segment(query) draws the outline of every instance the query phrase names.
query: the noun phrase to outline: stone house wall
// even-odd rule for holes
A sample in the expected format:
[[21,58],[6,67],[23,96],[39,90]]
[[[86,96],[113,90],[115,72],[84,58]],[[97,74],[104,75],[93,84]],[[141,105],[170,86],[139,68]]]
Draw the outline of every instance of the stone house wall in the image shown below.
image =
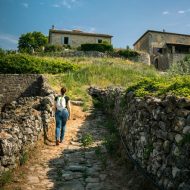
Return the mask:
[[97,88],[90,88],[89,93],[100,101],[101,101],[104,106],[106,112],[112,115],[117,122],[117,126],[124,141],[128,151],[131,156],[138,164],[162,189],[171,190],[186,190],[190,189],[190,99],[183,98],[179,98],[170,95],[162,98],[148,97],[141,98],[135,97],[132,91],[126,94],[124,90],[117,88],[113,89],[111,88],[102,90]]
[[143,38],[134,45],[134,49],[138,51],[142,51],[145,52],[150,53],[150,45],[149,38],[149,34],[147,33]]
[[[153,33],[149,33],[151,34],[150,41],[150,46],[154,47],[158,47],[162,48],[166,43],[175,44],[181,44],[190,45],[190,36],[188,36],[177,34],[170,34],[163,32],[157,33],[151,32]],[[151,51],[150,53],[152,53]]]
[[[182,53],[175,53],[175,46],[184,45],[188,47],[189,45],[189,55],[190,53],[190,35],[185,35],[172,33],[153,31],[147,31],[134,45],[134,49],[137,50],[146,52],[150,54],[150,61],[157,69],[162,70],[167,70],[171,64],[181,60],[185,57],[185,55],[182,51]],[[163,52],[156,52],[156,48],[161,48]]]
[[98,39],[101,39],[102,41],[106,41],[111,44],[111,38],[106,37],[90,36],[80,35],[64,34],[56,33],[52,33],[50,38],[50,40],[51,38],[50,43],[54,45],[56,44],[57,45],[64,45],[64,43],[63,38],[65,37],[69,37],[69,45],[74,48],[76,48],[80,46],[81,44],[90,43],[98,43]]
[[149,54],[153,54],[153,49],[154,47],[158,48],[162,48],[164,47],[166,43],[175,44],[190,45],[190,36],[177,34],[173,33],[157,32],[152,32],[150,31],[144,35],[135,45],[134,43],[134,48],[137,50],[148,52]]

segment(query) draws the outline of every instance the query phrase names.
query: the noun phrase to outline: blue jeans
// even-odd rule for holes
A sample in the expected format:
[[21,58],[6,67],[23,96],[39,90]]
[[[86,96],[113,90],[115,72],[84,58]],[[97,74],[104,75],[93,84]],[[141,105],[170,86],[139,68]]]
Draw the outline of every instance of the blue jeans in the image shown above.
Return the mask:
[[[58,140],[62,141],[64,137],[64,136],[66,125],[67,119],[68,121],[69,114],[67,109],[63,109],[62,111],[58,110],[57,109],[55,113],[56,125],[56,129],[55,134],[56,136],[56,140]],[[61,136],[60,134],[61,131]]]

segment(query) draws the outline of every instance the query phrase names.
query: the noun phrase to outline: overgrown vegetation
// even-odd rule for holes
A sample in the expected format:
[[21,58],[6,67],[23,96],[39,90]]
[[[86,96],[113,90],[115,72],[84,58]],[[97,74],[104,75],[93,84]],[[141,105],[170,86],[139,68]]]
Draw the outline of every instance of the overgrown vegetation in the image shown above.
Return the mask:
[[88,134],[84,134],[81,139],[82,146],[85,147],[86,147],[92,144],[93,142],[93,138],[91,134],[87,133]]
[[21,154],[20,159],[20,165],[22,166],[23,165],[28,161],[29,157],[29,153],[26,151],[25,151]]
[[65,50],[66,49],[70,49],[70,46],[68,45],[57,45],[47,44],[45,47],[44,51],[45,53],[54,52],[61,52]]
[[97,157],[101,162],[102,168],[105,169],[106,169],[107,165],[107,155],[105,155],[104,151],[103,153],[101,148],[102,147],[98,146],[96,147],[95,148],[95,153]]
[[143,80],[139,82],[135,85],[130,86],[127,90],[127,92],[132,91],[134,92],[136,96],[142,97],[146,95],[159,96],[165,95],[168,94],[172,94],[177,96],[190,97],[190,75],[186,75],[188,76],[177,76],[173,77],[169,76],[158,77],[153,79],[148,78],[144,78]]
[[0,188],[4,186],[6,184],[11,182],[13,178],[12,171],[11,170],[3,172],[1,176],[0,177]]
[[148,66],[144,64],[136,63],[126,60],[118,58],[72,58],[68,59],[63,59],[81,66],[78,70],[73,71],[62,74],[54,75],[46,75],[49,80],[49,83],[53,86],[55,90],[59,91],[59,89],[62,85],[66,86],[68,90],[67,94],[72,98],[70,99],[80,100],[84,102],[84,107],[88,107],[91,98],[86,91],[89,86],[98,86],[104,88],[108,86],[120,86],[126,88],[130,86],[135,84],[143,79],[144,77],[153,78],[153,79],[159,75],[157,71],[152,67]]
[[180,143],[183,147],[185,144],[190,144],[190,134],[185,134],[185,135],[181,141]]
[[102,43],[96,44],[92,44],[88,43],[90,44],[81,44],[81,46],[80,50],[83,51],[92,51],[107,52],[112,52],[113,50],[113,46],[110,44]]
[[109,131],[109,135],[106,136],[104,140],[104,143],[103,143],[107,150],[110,155],[115,156],[117,155],[118,151],[119,144],[120,142],[119,133],[117,129],[116,128],[116,123],[111,119],[113,118],[108,118],[108,120],[105,124],[105,126]]
[[169,72],[172,72],[170,73],[177,75],[175,74],[186,75],[190,75],[190,55],[186,57],[182,60],[176,63],[172,64],[169,70]]
[[150,155],[154,148],[152,144],[148,144],[150,145],[146,145],[143,151],[143,157],[144,159],[148,159]]
[[123,49],[115,50],[114,51],[113,55],[118,56],[125,57],[123,58],[131,59],[136,57],[140,54],[136,51],[128,48],[127,49]]
[[[51,85],[57,90],[62,86],[66,86],[68,90],[68,94],[72,99],[84,101],[84,110],[87,110],[91,101],[91,97],[87,94],[86,89],[90,86],[98,86],[103,88],[110,86],[120,86],[127,89],[127,91],[133,91],[138,96],[152,95],[159,96],[166,94],[173,94],[181,96],[190,97],[190,76],[188,75],[190,58],[188,56],[182,63],[184,64],[183,71],[186,71],[184,76],[178,75],[173,76],[174,71],[174,65],[172,75],[165,74],[160,76],[160,74],[154,68],[144,64],[138,63],[134,63],[128,60],[117,58],[86,58],[82,57],[68,58],[55,58],[34,56],[23,54],[9,54],[2,50],[0,50],[0,73],[25,73],[58,74],[56,75],[47,75],[48,78]],[[132,50],[126,49],[127,52]],[[175,74],[181,72],[176,71]]]
[[25,54],[5,54],[0,57],[0,73],[12,73],[10,74],[19,73],[17,74],[23,73],[21,74],[29,73],[35,74],[52,73],[50,74],[62,73],[70,71],[74,71],[78,69],[80,67],[75,64],[72,63],[67,60],[52,58],[41,57],[37,57]]

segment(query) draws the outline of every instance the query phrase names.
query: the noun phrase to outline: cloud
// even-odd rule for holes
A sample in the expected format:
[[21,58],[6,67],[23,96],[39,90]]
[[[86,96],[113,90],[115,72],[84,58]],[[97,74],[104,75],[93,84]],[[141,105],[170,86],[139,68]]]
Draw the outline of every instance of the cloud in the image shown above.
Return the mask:
[[[62,6],[64,6],[69,9],[71,8],[71,5],[69,1],[65,0],[63,0],[61,3]],[[72,1],[71,0],[71,2],[72,2]]]
[[22,3],[21,5],[25,7],[26,8],[30,7],[29,6],[29,4],[27,3]]
[[187,11],[183,10],[178,11],[179,14],[183,14]]
[[90,32],[94,33],[96,30],[96,28],[95,27],[91,27],[89,30],[89,32]]
[[63,0],[57,3],[52,5],[52,7],[57,8],[65,7],[66,8],[70,9],[74,6],[73,5],[77,3],[77,0]]
[[188,10],[180,10],[176,12],[179,14],[184,14],[190,12],[190,9],[186,9]]
[[52,7],[58,8],[62,7],[58,4],[53,4]]
[[95,33],[96,32],[96,28],[95,27],[85,26],[73,26],[71,27],[77,30],[80,30],[84,32]]
[[17,44],[18,42],[18,38],[15,36],[8,34],[1,34],[0,32],[0,40],[6,41],[13,44]]
[[168,15],[169,13],[169,11],[163,11],[162,14],[164,15]]
[[18,38],[16,36],[8,34],[2,33],[0,33],[0,47],[4,49],[17,49],[18,42]]

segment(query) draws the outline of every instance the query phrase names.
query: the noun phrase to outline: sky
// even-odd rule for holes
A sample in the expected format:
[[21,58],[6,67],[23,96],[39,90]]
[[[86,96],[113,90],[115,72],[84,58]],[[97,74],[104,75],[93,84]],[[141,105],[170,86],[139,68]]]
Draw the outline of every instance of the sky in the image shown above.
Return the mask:
[[135,41],[148,30],[154,30],[170,32],[188,34],[190,34],[190,0],[0,0],[0,48],[7,49],[16,49],[18,45],[18,40],[21,35],[28,32],[39,31],[48,36],[49,29],[54,25],[56,29],[63,29],[68,30],[79,29],[87,32],[91,32],[109,34],[113,36],[112,41],[114,47],[121,48],[126,48],[126,46],[130,46],[132,48]]

